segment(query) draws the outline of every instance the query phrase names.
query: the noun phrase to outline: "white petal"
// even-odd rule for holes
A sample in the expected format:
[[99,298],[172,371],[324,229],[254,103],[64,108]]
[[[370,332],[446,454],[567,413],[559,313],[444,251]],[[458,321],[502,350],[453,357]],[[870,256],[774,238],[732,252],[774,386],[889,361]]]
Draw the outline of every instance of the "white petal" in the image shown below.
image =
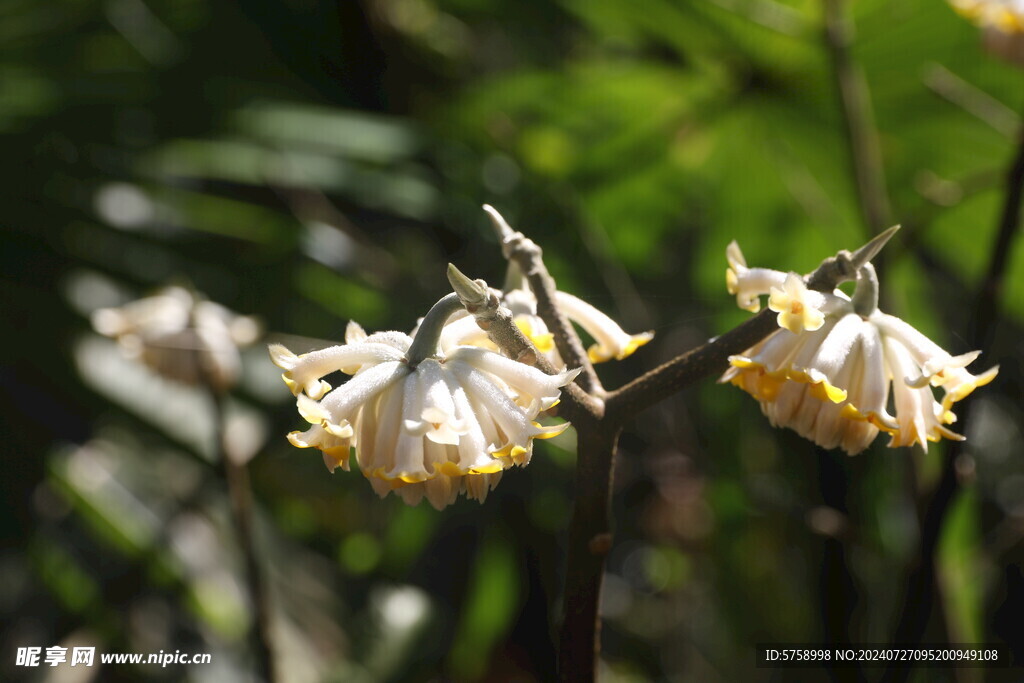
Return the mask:
[[847,362],[866,323],[857,314],[849,314],[840,319],[828,334],[815,354],[810,364],[811,368],[825,375],[833,385],[845,388],[837,382],[837,373]]
[[487,413],[497,424],[504,433],[511,444],[524,447],[529,443],[530,438],[539,431],[513,401],[480,371],[461,361],[447,363],[472,398],[480,402]]
[[[446,372],[445,378],[452,396],[456,415],[465,427],[464,433],[460,435],[458,443],[458,451],[459,455],[458,466],[464,471],[472,469],[481,469],[492,470],[501,463],[491,456],[490,444],[485,435],[464,388],[458,381],[454,373]],[[485,414],[482,419],[488,419]]]
[[[535,368],[507,358],[496,353],[473,347],[461,347],[450,354],[449,361],[463,361],[478,369],[498,377],[516,391],[538,401],[540,410],[545,410],[555,403],[560,395],[560,388],[573,380],[579,374],[580,369],[569,370],[553,375],[549,375]],[[531,417],[536,415],[535,411]]]
[[566,316],[578,324],[595,339],[597,345],[589,350],[588,354],[593,362],[612,358],[623,359],[654,336],[648,332],[635,335],[629,335],[609,317],[589,304],[569,294],[562,292],[556,292],[556,303]]
[[932,408],[933,398],[929,388],[914,388],[908,385],[904,378],[915,373],[916,367],[909,351],[896,338],[884,336],[883,340],[889,371],[893,379],[893,392],[896,411],[896,419],[900,427],[899,434],[893,436],[894,445],[910,446],[917,442],[927,451],[928,421],[929,417],[934,420]]
[[425,396],[425,388],[422,373],[415,371],[408,376],[402,386],[403,403],[402,410],[402,430],[418,437],[422,437],[430,427],[422,418]]
[[346,327],[345,337],[346,344],[350,345],[364,342],[367,338],[367,334],[363,328],[359,324],[354,321],[349,321]]
[[420,417],[428,427],[425,437],[439,444],[457,445],[459,441],[459,435],[465,431],[464,425],[455,418],[455,408],[450,389],[445,380],[445,375],[448,374],[436,360],[426,359],[418,366],[416,371],[421,374],[421,380],[424,392],[424,403],[421,409]]
[[379,395],[376,406],[376,427],[371,448],[363,449],[371,443],[360,422],[358,431],[359,443],[356,450],[357,460],[363,473],[369,477],[380,476],[394,469],[398,438],[402,430],[402,412],[406,380],[400,380]]
[[322,408],[330,417],[329,421],[337,424],[343,420],[350,420],[353,412],[376,395],[410,373],[409,367],[403,363],[392,361],[373,366],[359,373],[343,385],[333,390],[320,402]]
[[367,343],[335,346],[297,356],[278,344],[272,344],[269,349],[273,362],[286,371],[284,376],[294,394],[304,391],[314,398],[320,398],[325,390],[319,378],[338,370],[356,371],[365,364],[376,364],[401,360],[403,352],[388,344]]
[[439,343],[441,350],[446,353],[450,350],[462,345],[481,346],[488,348],[495,348],[488,338],[487,333],[478,326],[474,318],[466,317],[446,324],[442,330]]
[[[877,313],[870,318],[873,323],[877,325],[884,337],[892,337],[898,340],[901,346],[908,350],[911,357],[918,366],[923,366],[928,362],[938,358],[947,361],[952,359],[951,355],[912,326],[897,317],[882,313]],[[915,370],[909,377],[916,377],[919,373]]]

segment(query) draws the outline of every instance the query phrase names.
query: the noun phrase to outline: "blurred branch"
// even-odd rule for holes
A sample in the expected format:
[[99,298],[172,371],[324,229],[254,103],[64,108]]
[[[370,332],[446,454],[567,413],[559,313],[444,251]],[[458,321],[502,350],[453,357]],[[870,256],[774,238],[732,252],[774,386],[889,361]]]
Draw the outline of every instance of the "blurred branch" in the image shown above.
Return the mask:
[[905,252],[914,252],[918,250],[927,228],[938,215],[974,196],[994,188],[1002,182],[1004,175],[1003,169],[992,168],[971,173],[960,178],[949,180],[941,178],[932,172],[926,170],[919,172],[915,180],[915,188],[920,196],[927,202],[905,214],[901,231],[901,244]]
[[885,176],[877,130],[872,112],[869,91],[863,72],[850,55],[853,28],[846,16],[843,0],[824,0],[824,38],[831,60],[845,126],[860,213],[870,234],[877,234],[891,224],[889,202],[885,187]]
[[[936,553],[947,514],[960,489],[958,463],[963,453],[961,442],[957,442],[947,450],[941,479],[926,512],[922,529],[918,563],[908,579],[901,619],[891,642],[910,645],[920,642],[926,630],[936,599]],[[970,333],[971,347],[985,351],[991,350],[999,317],[999,311],[1008,262],[1014,239],[1020,232],[1022,205],[1024,198],[1024,126],[1019,130],[1016,154],[1006,174],[1005,197],[987,269],[972,310]],[[911,673],[909,668],[887,669],[883,681],[890,683],[906,681]],[[964,407],[961,425],[968,425],[972,411],[970,403]]]
[[[845,456],[839,455],[816,445],[808,444],[806,446],[818,463],[818,482],[823,506],[816,511],[820,523],[811,526],[823,536],[822,557],[819,590],[824,640],[840,649],[850,646],[850,622],[858,601],[856,583],[848,565],[847,538],[850,532],[846,528],[849,517],[848,505],[849,487]],[[861,667],[836,667],[831,661],[825,665],[833,681],[866,681]]]
[[[395,278],[398,269],[393,256],[387,251],[372,244],[361,230],[321,191],[312,187],[290,187],[272,183],[268,174],[268,185],[288,206],[295,218],[307,226],[314,224],[327,226],[337,232],[343,242],[351,242],[347,246],[356,252],[346,260],[368,281],[380,287],[390,284]],[[326,263],[333,268],[338,269],[339,263]]]
[[1009,107],[971,83],[961,78],[941,64],[934,64],[929,67],[924,76],[924,84],[938,95],[967,112],[1008,138],[1013,139],[1021,123],[1021,118]]
[[605,227],[595,220],[579,203],[572,192],[567,187],[564,191],[556,193],[555,198],[563,201],[564,210],[572,214],[584,247],[597,267],[600,276],[613,299],[619,316],[625,325],[642,329],[650,329],[652,325],[651,315],[647,304],[639,292],[629,272],[618,257]]
[[1006,195],[999,222],[997,233],[990,252],[989,263],[978,295],[971,327],[972,347],[988,350],[993,342],[994,330],[999,318],[999,304],[1002,297],[1005,278],[1014,239],[1020,232],[1022,205],[1024,198],[1024,126],[1020,126],[1018,131],[1017,152],[1007,174],[1005,188]]
[[239,461],[230,453],[225,440],[226,419],[224,394],[218,390],[204,373],[207,388],[213,406],[215,421],[215,445],[226,482],[231,515],[245,566],[246,582],[253,611],[251,638],[257,659],[257,670],[261,679],[273,683],[277,682],[270,626],[270,609],[265,580],[253,539],[253,505],[251,484],[247,464]]

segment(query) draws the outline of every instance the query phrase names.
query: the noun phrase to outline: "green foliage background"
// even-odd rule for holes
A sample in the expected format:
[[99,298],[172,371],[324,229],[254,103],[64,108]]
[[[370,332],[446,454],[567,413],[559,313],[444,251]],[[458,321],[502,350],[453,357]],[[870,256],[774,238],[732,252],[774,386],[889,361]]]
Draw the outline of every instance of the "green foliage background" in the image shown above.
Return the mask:
[[[505,266],[479,205],[490,202],[539,244],[560,286],[601,307],[631,331],[654,329],[657,338],[632,358],[599,371],[612,387],[745,319],[724,290],[724,246],[737,238],[751,263],[801,271],[870,237],[857,208],[845,135],[817,2],[761,0],[385,0],[222,3],[209,0],[7,0],[0,8],[0,142],[2,149],[3,438],[0,674],[6,681],[44,674],[13,666],[17,646],[95,643],[99,651],[211,651],[215,664],[175,669],[108,667],[98,680],[244,680],[252,665],[244,637],[250,617],[223,490],[212,456],[210,410],[199,393],[167,383],[125,361],[89,329],[89,312],[135,298],[170,281],[186,281],[234,310],[260,316],[269,334],[300,351],[340,337],[349,318],[373,329],[408,329],[446,289],[445,262],[500,285]],[[887,450],[883,439],[858,458],[819,453],[791,433],[772,430],[749,396],[707,381],[642,416],[623,438],[613,507],[618,531],[606,578],[603,681],[826,680],[825,672],[754,670],[753,647],[758,642],[886,642],[899,619],[905,580],[917,561],[919,520],[945,450]],[[326,474],[317,456],[289,447],[283,436],[301,421],[261,346],[245,352],[245,376],[229,407],[251,452],[260,545],[271,576],[276,642],[286,681],[549,680],[573,471],[572,435],[540,445],[529,469],[509,473],[484,506],[463,500],[441,513],[376,498],[357,473]],[[870,85],[894,219],[905,227],[884,255],[883,306],[961,354],[972,303],[988,261],[1024,95],[1021,71],[984,53],[977,31],[941,2],[860,0],[850,8],[857,31],[852,50]],[[939,600],[925,642],[999,642],[1021,636],[1020,538],[1024,532],[1021,379],[1024,247],[1014,242],[996,340],[978,365],[1002,364],[999,380],[974,397],[961,491],[946,522],[938,555]],[[999,681],[1005,671],[920,672],[916,680]]]

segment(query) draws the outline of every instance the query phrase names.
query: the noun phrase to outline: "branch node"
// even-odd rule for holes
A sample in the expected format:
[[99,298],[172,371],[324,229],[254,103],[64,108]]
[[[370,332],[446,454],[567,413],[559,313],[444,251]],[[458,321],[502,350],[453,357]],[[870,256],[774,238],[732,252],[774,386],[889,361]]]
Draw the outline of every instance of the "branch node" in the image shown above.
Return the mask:
[[613,541],[612,534],[608,532],[603,532],[592,537],[588,543],[588,548],[590,553],[595,556],[602,557],[606,556],[610,551]]

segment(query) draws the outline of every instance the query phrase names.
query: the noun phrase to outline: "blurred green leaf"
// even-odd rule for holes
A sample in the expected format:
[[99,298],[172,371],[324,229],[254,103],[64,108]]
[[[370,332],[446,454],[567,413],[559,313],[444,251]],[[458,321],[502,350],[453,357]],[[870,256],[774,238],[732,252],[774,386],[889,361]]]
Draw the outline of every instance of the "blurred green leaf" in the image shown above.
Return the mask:
[[484,543],[478,554],[457,633],[449,656],[450,666],[459,679],[476,680],[483,674],[491,658],[494,646],[512,625],[511,621],[519,605],[520,566],[512,549],[504,538],[492,534]]

